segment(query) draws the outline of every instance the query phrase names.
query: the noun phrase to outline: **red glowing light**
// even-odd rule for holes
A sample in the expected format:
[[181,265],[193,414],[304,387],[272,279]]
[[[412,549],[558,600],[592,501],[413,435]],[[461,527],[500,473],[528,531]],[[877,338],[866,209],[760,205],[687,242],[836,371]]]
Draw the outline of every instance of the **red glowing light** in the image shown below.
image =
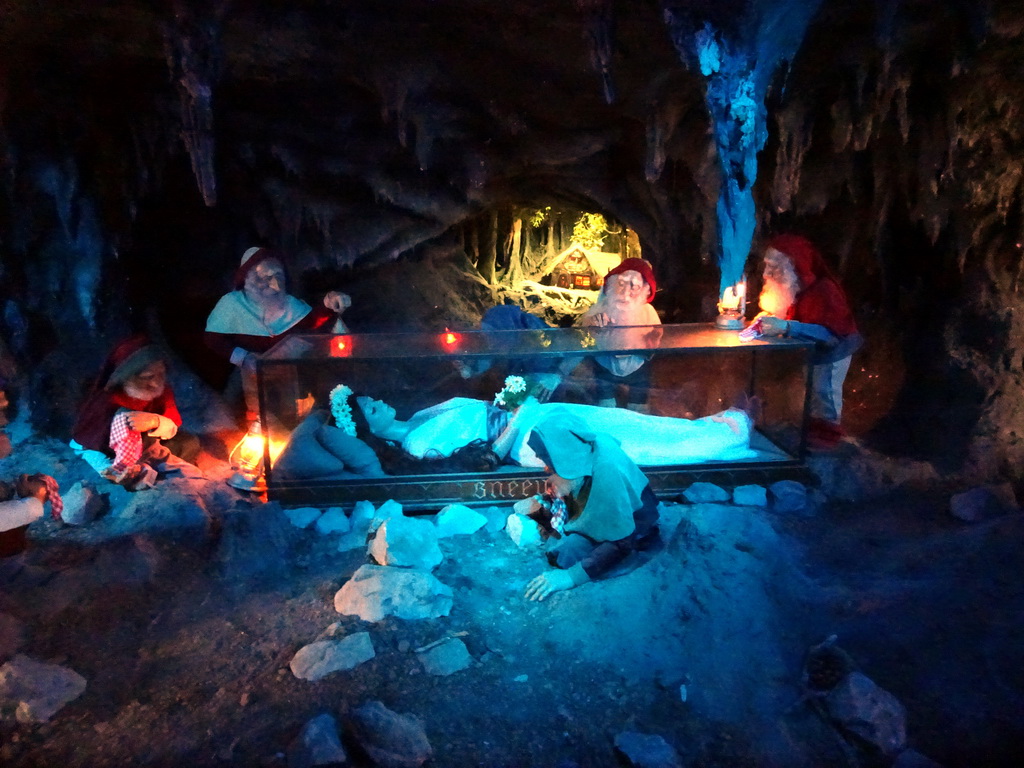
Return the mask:
[[352,353],[353,344],[351,336],[337,336],[332,339],[330,346],[330,354],[334,357],[349,357]]
[[447,329],[441,337],[442,344],[448,347],[452,347],[458,345],[461,339],[460,335]]

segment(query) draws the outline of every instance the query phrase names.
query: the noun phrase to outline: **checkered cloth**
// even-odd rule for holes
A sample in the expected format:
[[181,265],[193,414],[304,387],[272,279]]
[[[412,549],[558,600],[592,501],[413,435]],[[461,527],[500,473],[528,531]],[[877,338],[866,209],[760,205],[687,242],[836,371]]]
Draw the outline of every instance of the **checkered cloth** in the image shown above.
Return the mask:
[[760,319],[755,319],[747,328],[741,331],[738,335],[741,341],[751,341],[761,337],[763,332],[763,325]]
[[128,418],[131,412],[122,409],[114,416],[111,425],[109,445],[115,452],[114,461],[108,471],[111,475],[122,477],[127,470],[139,462],[143,451],[142,434],[128,426]]
[[568,514],[566,503],[563,498],[552,498],[550,509],[551,515],[551,525],[554,530],[562,535],[563,530]]
[[44,481],[47,491],[47,498],[51,505],[51,514],[54,519],[60,520],[64,504],[59,492],[59,487],[57,482],[53,477],[46,475],[40,475],[41,479]]

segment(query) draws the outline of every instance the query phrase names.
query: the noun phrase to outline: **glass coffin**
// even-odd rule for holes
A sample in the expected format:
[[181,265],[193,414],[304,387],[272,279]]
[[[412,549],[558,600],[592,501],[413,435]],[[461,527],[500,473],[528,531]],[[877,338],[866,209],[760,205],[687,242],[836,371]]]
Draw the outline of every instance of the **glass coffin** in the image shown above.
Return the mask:
[[[542,491],[545,472],[529,445],[530,427],[554,411],[569,412],[593,430],[611,433],[646,472],[659,496],[672,498],[698,479],[734,484],[771,481],[801,474],[810,372],[810,344],[790,339],[740,340],[737,333],[702,324],[616,328],[556,328],[540,330],[297,336],[284,340],[260,359],[257,370],[269,497],[286,505],[328,506],[394,499],[411,508],[435,508],[455,502],[479,506],[514,500]],[[494,402],[508,381],[504,409]]]

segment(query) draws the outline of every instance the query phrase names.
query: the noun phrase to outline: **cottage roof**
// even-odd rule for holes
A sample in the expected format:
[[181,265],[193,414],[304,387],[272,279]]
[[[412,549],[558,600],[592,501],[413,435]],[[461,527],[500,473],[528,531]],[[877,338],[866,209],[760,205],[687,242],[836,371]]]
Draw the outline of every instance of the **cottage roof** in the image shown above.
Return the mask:
[[561,253],[550,265],[545,274],[549,274],[553,271],[571,254],[577,251],[581,251],[588,262],[593,273],[602,277],[621,263],[623,257],[617,253],[610,253],[587,249],[577,244],[572,244]]

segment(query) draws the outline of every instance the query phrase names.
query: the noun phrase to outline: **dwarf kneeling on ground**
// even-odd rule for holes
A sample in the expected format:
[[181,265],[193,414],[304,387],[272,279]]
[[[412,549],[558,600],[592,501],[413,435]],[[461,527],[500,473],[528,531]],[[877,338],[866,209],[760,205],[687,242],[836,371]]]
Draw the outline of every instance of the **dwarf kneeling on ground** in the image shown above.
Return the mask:
[[135,336],[118,345],[105,362],[81,410],[73,431],[72,448],[104,478],[134,491],[154,487],[159,472],[171,472],[180,467],[180,460],[193,465],[201,449],[195,436],[179,429],[182,421],[173,393],[167,382],[167,364],[161,349],[143,336]]
[[547,560],[557,569],[544,572],[528,583],[524,596],[530,600],[543,600],[554,592],[567,590],[603,575],[635,551],[647,549],[658,540],[658,501],[645,475],[610,436],[592,431],[582,421],[567,414],[554,414],[535,426],[528,442],[550,472],[544,494],[517,502],[514,510],[539,522],[548,534],[546,549]]

